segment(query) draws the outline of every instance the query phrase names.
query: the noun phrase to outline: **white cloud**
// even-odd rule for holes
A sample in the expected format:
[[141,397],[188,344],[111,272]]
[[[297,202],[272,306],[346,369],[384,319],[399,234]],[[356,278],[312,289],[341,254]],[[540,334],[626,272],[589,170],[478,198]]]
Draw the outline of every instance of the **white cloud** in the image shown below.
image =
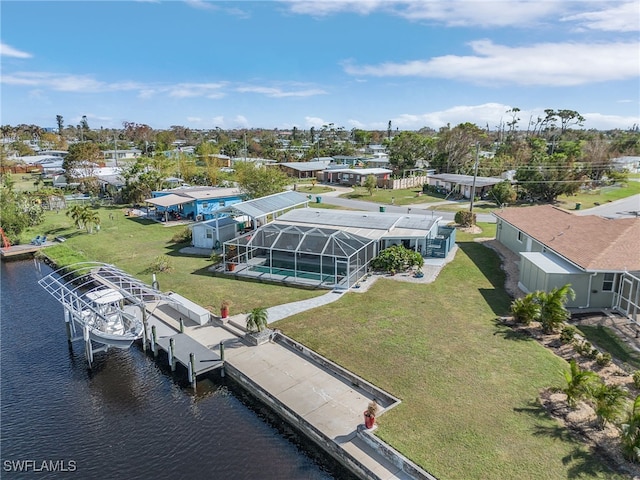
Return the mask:
[[404,76],[443,78],[487,85],[513,84],[524,85],[570,86],[590,83],[633,78],[638,77],[640,70],[640,58],[638,54],[640,46],[639,42],[595,44],[565,43],[549,43],[520,47],[513,47],[494,44],[489,40],[480,40],[469,43],[475,55],[465,56],[449,55],[399,63],[390,62],[377,65],[355,65],[348,62],[343,63],[346,72],[352,75],[366,75],[379,77]]
[[461,1],[407,2],[399,8],[394,9],[398,15],[412,21],[434,21],[442,23],[448,26],[468,26],[499,27],[521,25],[532,25],[545,18],[552,16],[562,9],[562,3],[557,1],[506,1]]
[[286,0],[284,3],[288,4],[290,11],[294,13],[314,16],[319,17],[326,16],[347,11],[355,12],[359,14],[369,14],[387,4],[393,3],[386,1],[348,0],[326,0],[322,1],[296,0]]
[[196,9],[203,10],[218,10],[218,6],[215,5],[211,2],[204,1],[200,0],[185,0],[185,3],[191,7]]
[[[479,127],[494,130],[504,123],[511,120],[511,114],[507,113],[513,106],[492,102],[483,104],[477,105],[460,105],[437,111],[414,114],[410,113],[400,114],[391,119],[393,127],[403,130],[417,130],[424,127],[429,127],[437,130],[449,123],[452,127],[466,122],[474,123]],[[631,116],[609,115],[597,113],[581,113],[586,120],[583,128],[604,130],[617,128],[626,129],[635,124],[640,124],[640,118]],[[520,119],[517,128],[521,131],[526,131],[531,120],[540,117],[545,118],[544,108],[535,107],[530,109],[521,109],[516,116]],[[378,122],[370,124],[365,128],[386,130],[388,123]]]
[[263,94],[269,97],[277,98],[294,97],[307,97],[326,94],[327,92],[321,89],[309,89],[285,91],[279,88],[271,87],[251,86],[246,87],[239,87],[235,90],[241,93],[256,93]]
[[319,128],[327,124],[324,120],[318,117],[306,116],[305,117],[305,121],[306,127],[311,128],[309,127]]
[[640,5],[638,1],[633,1],[620,4],[606,4],[603,10],[584,12],[563,17],[559,20],[566,22],[576,22],[583,27],[588,29],[606,31],[629,32],[640,30]]
[[635,125],[640,125],[640,117],[613,115],[609,115],[598,113],[586,113],[582,115],[585,119],[585,128],[602,130],[613,129],[628,129]]
[[497,0],[491,1],[481,0],[421,1],[393,1],[389,0],[367,1],[340,0],[326,1],[299,1],[291,0],[285,2],[292,13],[322,17],[344,12],[351,12],[362,15],[366,15],[379,11],[401,17],[411,21],[434,22],[450,26],[471,26],[494,27],[536,24],[547,18],[553,20],[567,9],[567,3],[556,0]]
[[29,53],[21,51],[1,42],[0,45],[0,56],[4,56],[16,58],[20,58],[24,59],[33,57],[33,55]]
[[234,122],[234,126],[237,127],[247,128],[250,126],[248,121],[246,117],[242,115],[236,115],[236,116],[233,121]]
[[6,84],[31,87],[41,87],[61,91],[77,91],[94,92],[105,91],[109,89],[107,84],[98,81],[88,76],[60,74],[41,72],[15,72],[15,73],[4,74],[1,79],[1,82]]
[[160,90],[167,92],[170,96],[178,98],[206,97],[209,98],[219,98],[223,93],[219,91],[226,85],[223,83],[183,83],[161,88]]
[[352,128],[363,129],[365,128],[365,124],[357,120],[353,119],[349,119],[347,122]]

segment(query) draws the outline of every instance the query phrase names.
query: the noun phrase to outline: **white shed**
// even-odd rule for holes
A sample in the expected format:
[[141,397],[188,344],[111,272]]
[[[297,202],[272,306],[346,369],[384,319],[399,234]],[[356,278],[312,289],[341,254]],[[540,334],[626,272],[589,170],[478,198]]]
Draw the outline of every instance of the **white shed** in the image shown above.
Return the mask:
[[192,246],[199,248],[208,248],[213,249],[216,245],[216,241],[218,241],[218,246],[223,244],[223,243],[236,237],[240,231],[242,231],[249,220],[247,216],[236,217],[226,216],[217,218],[217,228],[216,225],[216,218],[194,224],[190,227],[192,231]]

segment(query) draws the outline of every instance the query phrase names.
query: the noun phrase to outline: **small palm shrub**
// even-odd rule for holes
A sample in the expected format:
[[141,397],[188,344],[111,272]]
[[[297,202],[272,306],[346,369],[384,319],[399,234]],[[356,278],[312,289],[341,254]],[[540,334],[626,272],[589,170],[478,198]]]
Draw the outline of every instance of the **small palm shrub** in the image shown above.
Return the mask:
[[575,335],[577,330],[574,326],[568,325],[564,326],[562,330],[560,335],[560,339],[563,344],[569,344],[573,342],[575,338]]
[[634,385],[636,388],[640,389],[640,370],[637,370],[633,372],[632,376]]
[[621,425],[621,429],[622,433],[621,437],[622,451],[624,456],[630,461],[636,463],[640,463],[640,396],[637,396],[628,412],[626,418]]
[[575,293],[569,283],[561,287],[557,287],[548,292],[538,292],[538,300],[540,303],[540,320],[544,332],[549,334],[557,331],[564,322],[570,318],[570,314],[565,306],[569,298],[575,298]]
[[539,317],[540,311],[540,305],[535,294],[528,294],[527,296],[520,298],[514,300],[511,305],[511,313],[517,323],[528,325]]
[[249,313],[246,320],[247,330],[251,332],[260,332],[264,330],[268,324],[268,312],[266,308],[262,307],[256,307]]
[[587,370],[583,370],[579,367],[574,359],[572,359],[569,364],[570,368],[569,371],[562,371],[566,382],[566,386],[562,391],[566,394],[568,405],[572,408],[576,407],[578,400],[589,397],[590,396],[590,392],[594,390],[600,382],[598,375],[593,372]]
[[600,429],[604,428],[608,422],[615,422],[619,420],[624,413],[627,403],[627,393],[625,389],[618,385],[609,385],[601,383],[591,390],[591,397],[594,409]]

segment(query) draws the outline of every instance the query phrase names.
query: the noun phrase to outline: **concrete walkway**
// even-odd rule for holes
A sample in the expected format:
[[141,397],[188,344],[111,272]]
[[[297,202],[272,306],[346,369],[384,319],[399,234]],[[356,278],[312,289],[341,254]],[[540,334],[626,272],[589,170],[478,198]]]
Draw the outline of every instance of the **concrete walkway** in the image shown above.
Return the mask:
[[[338,449],[354,459],[370,472],[369,478],[385,480],[397,479],[432,478],[426,472],[416,477],[406,473],[371,446],[366,438],[370,433],[362,434],[363,414],[369,402],[375,398],[381,407],[380,414],[398,403],[387,400],[357,385],[366,385],[366,380],[353,381],[354,375],[349,379],[337,374],[327,366],[330,362],[322,364],[281,342],[268,342],[258,346],[250,346],[242,340],[243,331],[239,329],[234,333],[233,324],[242,324],[246,315],[235,315],[226,326],[214,320],[203,327],[187,320],[184,333],[202,345],[220,354],[220,343],[224,343],[224,356],[229,368],[234,368],[251,381],[320,433]],[[345,292],[332,291],[315,298],[269,308],[269,321],[273,322],[291,315],[338,300]],[[164,314],[163,319],[175,332],[179,331],[178,311],[173,319]],[[409,464],[414,472],[421,469],[399,455]]]

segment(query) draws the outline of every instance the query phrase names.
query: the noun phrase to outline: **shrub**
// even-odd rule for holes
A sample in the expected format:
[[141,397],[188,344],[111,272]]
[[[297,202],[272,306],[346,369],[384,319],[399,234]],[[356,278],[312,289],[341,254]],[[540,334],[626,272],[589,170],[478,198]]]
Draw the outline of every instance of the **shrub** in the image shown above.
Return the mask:
[[605,353],[598,354],[596,358],[596,363],[600,366],[606,366],[610,364],[612,360],[611,354],[607,353],[609,352],[603,352]]
[[564,326],[562,330],[560,335],[560,339],[563,344],[568,344],[572,342],[574,340],[576,332],[577,331],[575,327],[570,325],[566,325],[568,326]]
[[636,388],[640,389],[640,370],[637,370],[633,372],[632,376],[634,385]]
[[173,237],[172,238],[172,242],[177,243],[185,243],[190,241],[191,239],[191,231],[188,227],[184,227],[183,229],[175,233]]
[[407,249],[401,245],[394,245],[385,249],[376,257],[372,260],[371,265],[373,269],[390,272],[403,271],[411,267],[422,267],[424,263],[424,259],[420,253],[412,250]]
[[578,341],[574,346],[574,350],[581,355],[585,357],[586,357],[591,353],[592,349],[593,348],[591,343],[587,341]]
[[472,226],[476,224],[476,214],[468,211],[461,211],[456,212],[454,219],[455,223],[463,227],[468,227]]
[[156,257],[150,266],[148,270],[152,273],[169,272],[173,269],[171,260],[168,256],[164,255],[159,255],[161,256]]

